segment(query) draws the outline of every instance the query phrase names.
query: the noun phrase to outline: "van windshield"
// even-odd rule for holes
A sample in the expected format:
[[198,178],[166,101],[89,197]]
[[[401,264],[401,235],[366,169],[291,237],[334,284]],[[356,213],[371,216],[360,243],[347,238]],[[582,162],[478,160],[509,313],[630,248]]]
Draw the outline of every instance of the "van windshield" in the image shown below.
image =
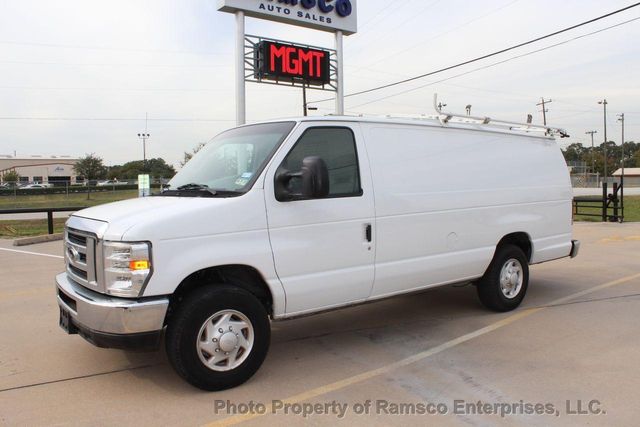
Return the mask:
[[279,146],[295,126],[295,122],[278,122],[248,126],[229,130],[217,136],[201,149],[180,171],[169,183],[169,188],[161,195],[196,196],[220,196],[232,194],[242,194],[249,190]]

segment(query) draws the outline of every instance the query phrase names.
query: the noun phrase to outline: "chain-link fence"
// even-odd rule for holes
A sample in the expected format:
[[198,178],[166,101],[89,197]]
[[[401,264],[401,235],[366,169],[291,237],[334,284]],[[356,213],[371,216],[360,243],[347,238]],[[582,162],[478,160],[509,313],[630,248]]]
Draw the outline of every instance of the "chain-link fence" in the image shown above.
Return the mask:
[[[8,196],[62,194],[66,194],[106,192],[113,192],[127,190],[138,190],[138,181],[135,179],[121,181],[113,180],[89,180],[82,182],[72,183],[68,181],[45,182],[33,181],[4,181],[0,182],[0,196]],[[158,190],[169,181],[163,178],[150,178],[151,189]]]

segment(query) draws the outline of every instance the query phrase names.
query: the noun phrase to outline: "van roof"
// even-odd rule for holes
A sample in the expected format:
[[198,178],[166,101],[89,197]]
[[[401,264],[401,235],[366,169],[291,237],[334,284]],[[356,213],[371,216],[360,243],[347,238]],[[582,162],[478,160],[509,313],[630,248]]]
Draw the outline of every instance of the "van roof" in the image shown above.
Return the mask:
[[299,122],[349,122],[370,123],[393,124],[445,128],[476,131],[515,135],[550,140],[555,140],[554,134],[559,133],[562,135],[564,131],[540,126],[514,123],[501,121],[489,122],[487,123],[472,119],[466,120],[446,120],[446,116],[407,116],[403,117],[381,116],[353,116],[345,115],[341,116],[333,115],[317,116],[282,118],[283,119],[265,121],[260,123],[279,122],[289,120]]

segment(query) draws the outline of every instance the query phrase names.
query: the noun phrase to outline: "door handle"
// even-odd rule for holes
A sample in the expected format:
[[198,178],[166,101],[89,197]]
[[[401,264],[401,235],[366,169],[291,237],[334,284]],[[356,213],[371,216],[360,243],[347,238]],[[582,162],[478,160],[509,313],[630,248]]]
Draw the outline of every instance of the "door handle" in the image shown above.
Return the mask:
[[372,242],[372,225],[370,224],[365,224],[365,237],[367,242]]

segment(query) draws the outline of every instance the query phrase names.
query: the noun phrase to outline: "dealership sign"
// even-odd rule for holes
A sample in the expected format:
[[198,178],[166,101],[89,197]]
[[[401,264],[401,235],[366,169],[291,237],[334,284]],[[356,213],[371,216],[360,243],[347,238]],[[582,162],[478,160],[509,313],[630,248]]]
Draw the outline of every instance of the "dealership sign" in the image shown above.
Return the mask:
[[255,51],[255,71],[257,79],[266,79],[291,82],[297,80],[312,85],[324,85],[330,83],[330,51],[310,48],[281,42],[261,40],[258,44]]
[[346,35],[357,33],[357,9],[356,0],[218,0],[218,10],[234,13],[240,11],[251,17],[272,20],[319,30],[332,32],[341,31]]

